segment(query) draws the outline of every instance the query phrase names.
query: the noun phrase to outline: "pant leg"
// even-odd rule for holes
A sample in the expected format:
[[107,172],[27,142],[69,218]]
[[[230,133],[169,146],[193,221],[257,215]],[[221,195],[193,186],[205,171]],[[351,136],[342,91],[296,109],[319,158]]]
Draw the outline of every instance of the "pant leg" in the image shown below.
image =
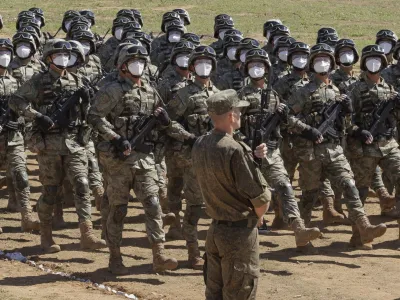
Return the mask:
[[175,152],[171,153],[173,154],[167,153],[165,160],[167,169],[167,188],[168,206],[171,211],[182,211],[182,193],[184,184],[183,181],[184,168],[179,162],[178,158],[174,154]]
[[160,203],[163,212],[167,212],[169,210],[168,206],[167,191],[167,177],[166,173],[167,173],[165,162],[163,159],[160,163],[155,165],[156,170],[157,174],[157,178],[156,182],[159,188],[159,195]]
[[330,181],[326,178],[322,181],[320,192],[322,197],[335,197],[335,194],[332,188]]
[[222,299],[223,281],[222,274],[221,261],[222,259],[220,255],[217,247],[215,243],[214,234],[214,230],[215,228],[213,224],[211,224],[208,230],[205,245],[205,250],[207,257],[207,261],[206,280],[207,278],[205,295],[207,300],[217,300]]
[[74,192],[74,197],[76,210],[78,217],[79,223],[87,220],[91,220],[91,208],[90,193],[88,177],[88,163],[86,154],[85,150],[83,150],[74,152],[63,157],[63,163],[69,180],[73,186]]
[[327,158],[324,162],[323,167],[323,175],[330,180],[332,185],[343,190],[344,200],[345,203],[349,212],[349,219],[353,222],[361,216],[365,216],[363,205],[359,196],[359,193],[354,180],[354,176],[350,166],[344,154],[341,154],[336,157],[332,159]]
[[[387,186],[384,184],[382,170],[378,167],[377,167],[372,177],[371,186],[371,187],[374,191],[379,190],[377,189]],[[385,178],[387,178],[387,174],[385,172]]]
[[37,210],[39,218],[41,223],[50,224],[52,223],[53,208],[56,203],[60,203],[62,200],[58,195],[58,191],[61,186],[62,182],[64,178],[63,164],[63,160],[61,155],[40,152],[37,157],[39,168],[39,178],[42,185],[42,194],[37,203]]
[[185,214],[183,220],[183,235],[187,242],[188,243],[196,242],[198,239],[198,235],[197,228],[198,222],[202,213],[203,200],[202,198],[201,191],[192,167],[185,169],[184,174],[184,193],[186,201],[186,209]]
[[158,196],[159,187],[156,182],[157,178],[157,173],[154,164],[145,168],[135,169],[131,168],[132,175],[134,179],[133,189],[138,199],[142,204],[144,209],[146,220],[146,231],[150,244],[165,242],[165,234],[162,227],[163,225],[161,216],[162,212]]
[[390,174],[390,177],[391,181],[396,188],[396,196],[398,202],[400,199],[399,193],[400,193],[399,189],[396,187],[400,187],[400,151],[398,148],[394,148],[389,154],[380,159],[379,164],[383,171],[383,173]]
[[12,181],[15,191],[15,195],[17,200],[21,205],[21,209],[26,209],[30,208],[30,192],[29,181],[27,171],[25,149],[23,144],[19,146],[12,146],[8,147],[7,152],[7,168],[11,174]]
[[353,158],[352,161],[351,168],[354,174],[355,183],[360,192],[360,197],[363,204],[368,196],[368,190],[371,184],[375,172],[376,174],[376,169],[378,165],[379,158],[372,157],[366,156],[362,156],[357,158]]
[[286,223],[291,219],[300,217],[300,213],[296,199],[293,190],[292,186],[290,183],[289,177],[284,166],[283,161],[280,155],[279,150],[275,150],[276,152],[274,155],[273,160],[269,160],[272,163],[264,164],[262,168],[262,172],[268,184],[275,190],[279,197],[279,201],[281,202],[283,214],[283,218]]
[[285,136],[282,141],[281,149],[282,149],[281,153],[284,164],[284,166],[287,171],[290,180],[292,183],[294,176],[295,172],[299,161],[296,155],[296,153],[293,149],[293,145],[290,139],[291,139],[290,134],[289,136]]
[[96,187],[103,187],[103,179],[102,175],[100,171],[99,165],[94,146],[93,142],[90,142],[85,149],[88,161],[88,177],[89,181],[90,189],[94,189]]
[[227,300],[256,299],[257,288],[259,273],[259,247],[258,232],[257,228],[234,228],[223,225],[214,225],[214,240],[220,259],[221,270],[223,286],[222,289],[222,299]]

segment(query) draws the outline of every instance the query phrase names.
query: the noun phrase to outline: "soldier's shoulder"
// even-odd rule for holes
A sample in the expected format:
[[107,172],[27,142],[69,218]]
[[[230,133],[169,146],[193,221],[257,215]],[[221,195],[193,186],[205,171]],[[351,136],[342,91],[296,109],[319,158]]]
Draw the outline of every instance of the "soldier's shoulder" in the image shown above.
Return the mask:
[[98,55],[96,54],[91,54],[91,59],[97,64],[101,64],[101,61]]

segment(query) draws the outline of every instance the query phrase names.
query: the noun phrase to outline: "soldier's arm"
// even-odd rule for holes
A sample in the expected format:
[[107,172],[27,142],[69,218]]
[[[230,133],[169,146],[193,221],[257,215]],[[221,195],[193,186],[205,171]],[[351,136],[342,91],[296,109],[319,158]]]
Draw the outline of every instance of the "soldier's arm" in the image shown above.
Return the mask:
[[39,85],[40,81],[38,79],[36,75],[22,85],[11,98],[9,104],[10,108],[14,111],[19,115],[23,116],[26,120],[31,121],[35,119],[40,113],[33,108],[32,103],[36,103],[38,99],[39,93]]
[[253,161],[250,148],[247,150],[250,152],[246,152],[243,148],[238,150],[237,150],[232,154],[231,161],[231,170],[237,190],[241,196],[247,199],[252,203],[255,208],[261,207],[271,200],[271,194],[268,188],[267,189],[267,184],[263,176],[258,168],[256,168],[254,161]]
[[93,104],[89,111],[88,118],[88,122],[92,125],[94,129],[98,131],[99,133],[105,140],[109,141],[121,137],[115,132],[114,132],[110,124],[106,119],[106,117],[112,110],[116,105],[122,96],[122,92],[118,90],[114,89],[108,85],[106,85],[96,94],[93,100]]
[[[360,96],[359,90],[355,84],[353,84],[347,93],[347,96],[351,99],[353,108],[353,117],[352,119],[356,120],[358,116],[361,109]],[[348,132],[349,135],[352,136],[359,130],[359,126],[352,120],[353,121],[349,123],[349,127],[347,128]]]
[[168,103],[167,107],[167,111],[171,119],[175,121],[184,116],[184,115],[186,111],[189,100],[190,97],[186,99],[185,100],[184,93],[183,93],[179,91],[179,92],[174,95],[173,99]]

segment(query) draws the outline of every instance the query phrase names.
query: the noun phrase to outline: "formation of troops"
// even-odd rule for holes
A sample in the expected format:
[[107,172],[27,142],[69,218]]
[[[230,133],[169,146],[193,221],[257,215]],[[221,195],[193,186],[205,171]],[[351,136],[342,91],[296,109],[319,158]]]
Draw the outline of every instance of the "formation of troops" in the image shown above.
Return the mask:
[[[382,215],[394,219],[400,219],[400,154],[397,130],[400,118],[400,42],[393,31],[384,29],[376,33],[376,44],[364,47],[359,54],[352,39],[341,39],[334,28],[324,27],[318,30],[316,44],[312,47],[291,37],[290,30],[279,19],[268,20],[263,27],[264,43],[244,36],[235,26],[233,18],[226,14],[216,15],[214,22],[215,43],[202,45],[201,37],[189,31],[191,20],[187,10],[177,9],[162,14],[161,34],[154,36],[143,32],[144,19],[136,9],[121,9],[112,23],[111,37],[106,40],[93,31],[96,16],[89,10],[65,12],[60,28],[66,37],[59,38],[43,31],[45,16],[39,7],[18,13],[15,35],[10,39],[0,38],[0,155],[9,196],[8,211],[20,211],[22,231],[40,231],[42,248],[47,254],[62,251],[52,236],[53,229],[65,226],[62,207],[75,206],[79,221],[82,249],[92,250],[109,247],[109,271],[116,275],[129,274],[122,260],[121,247],[123,227],[132,189],[143,206],[146,230],[153,254],[154,272],[177,269],[178,261],[164,253],[165,239],[186,241],[189,267],[198,270],[204,269],[205,257],[199,252],[197,227],[205,206],[212,221],[206,244],[207,262],[207,299],[255,299],[258,271],[258,231],[270,202],[275,214],[272,227],[277,229],[292,228],[298,252],[313,253],[312,241],[320,237],[320,229],[310,226],[313,208],[318,202],[323,205],[323,224],[348,224],[353,228],[349,247],[372,250],[372,240],[385,234],[386,224],[371,225],[363,207],[370,189],[374,190],[379,200]],[[37,154],[42,192],[36,206],[39,221],[32,212],[25,149]],[[279,124],[262,144],[256,145],[257,119],[260,114],[279,117]],[[102,236],[94,233],[91,218],[91,196],[101,214]],[[328,114],[328,109],[338,103],[341,109],[326,132],[321,132],[320,124]],[[298,203],[291,184],[297,168],[302,196]],[[181,221],[182,199],[186,201],[184,216]],[[362,73],[357,75],[354,69],[358,61]],[[233,283],[232,276],[236,271],[238,279]],[[342,208],[342,202],[347,206],[347,216]]]

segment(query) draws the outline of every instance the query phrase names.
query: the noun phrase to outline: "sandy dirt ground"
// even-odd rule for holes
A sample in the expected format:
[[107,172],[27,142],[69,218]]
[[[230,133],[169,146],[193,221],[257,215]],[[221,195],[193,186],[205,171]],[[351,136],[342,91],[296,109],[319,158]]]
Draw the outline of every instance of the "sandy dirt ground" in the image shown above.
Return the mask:
[[[319,249],[319,254],[308,256],[296,253],[293,232],[284,230],[270,232],[260,237],[261,276],[259,282],[257,299],[400,299],[399,270],[400,272],[399,230],[397,222],[381,217],[377,198],[370,197],[365,207],[372,223],[386,222],[388,229],[386,235],[376,240],[373,251],[349,251],[348,244],[351,234],[351,226],[333,226],[324,228],[321,221],[321,211],[314,211],[313,216],[313,224],[321,229],[324,235],[313,244]],[[6,213],[7,193],[4,188],[0,193],[0,223],[4,232],[0,237],[0,250],[19,251],[26,256],[54,270],[70,273],[76,276],[111,286],[114,289],[134,294],[141,299],[204,299],[204,286],[201,272],[189,269],[186,262],[187,254],[184,241],[166,241],[166,253],[179,259],[179,267],[176,271],[157,274],[152,273],[152,257],[145,231],[143,214],[141,204],[137,202],[130,203],[128,215],[126,219],[122,252],[125,265],[129,268],[130,276],[115,277],[107,271],[108,259],[108,249],[91,252],[80,251],[77,215],[72,208],[65,210],[65,218],[68,223],[68,228],[54,233],[55,241],[61,245],[62,252],[54,254],[44,254],[40,248],[40,236],[36,233],[21,233],[19,213]],[[93,289],[86,284],[70,281],[58,276],[50,275],[19,262],[0,261],[0,300],[39,299],[86,299],[90,297],[101,299],[124,299],[120,296],[110,295]],[[40,194],[40,186],[37,168],[34,156],[30,155],[28,159],[33,206]],[[204,245],[209,219],[201,219],[199,229],[201,251],[204,252]],[[93,208],[93,218],[96,234],[100,235],[100,214]],[[273,218],[273,214],[268,214],[267,218],[270,224]]]

